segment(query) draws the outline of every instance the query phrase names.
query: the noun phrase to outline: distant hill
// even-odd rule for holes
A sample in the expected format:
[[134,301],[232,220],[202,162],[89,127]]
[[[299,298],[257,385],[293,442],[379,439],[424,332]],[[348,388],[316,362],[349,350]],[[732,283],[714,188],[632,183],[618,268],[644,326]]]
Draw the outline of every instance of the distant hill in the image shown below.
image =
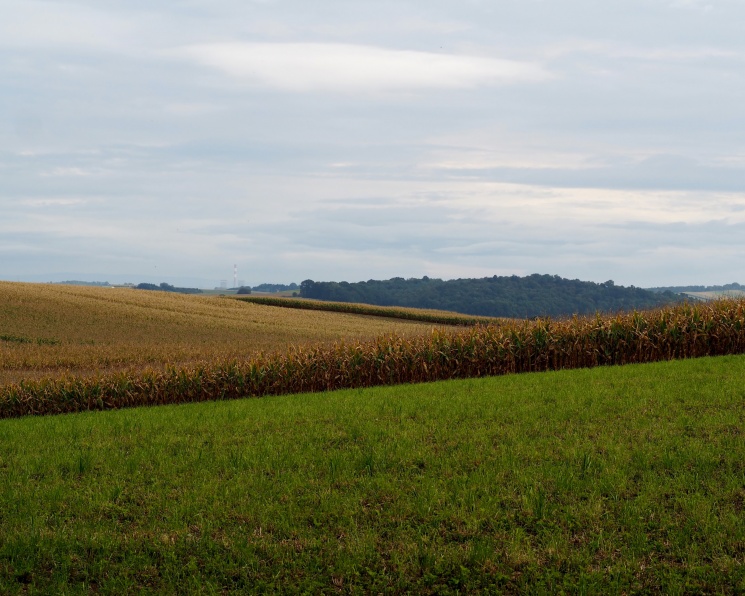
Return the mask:
[[87,286],[96,287],[106,287],[110,286],[108,281],[103,282],[97,281],[88,282],[90,281],[72,280],[65,280],[67,281],[53,282],[49,282],[54,284],[69,285]]
[[286,284],[275,284],[265,283],[252,287],[251,289],[256,292],[274,293],[286,291],[298,290],[299,286],[294,282],[288,285]]
[[136,286],[136,289],[145,290],[161,291],[185,294],[201,294],[203,290],[196,288],[175,287],[164,282],[158,285],[147,283],[141,283]]
[[534,274],[526,277],[515,276],[449,280],[424,278],[420,279],[395,278],[382,281],[372,280],[356,283],[303,281],[300,286],[300,297],[321,300],[364,303],[385,306],[397,306],[445,310],[482,316],[525,318],[540,316],[560,316],[652,308],[683,299],[670,292],[654,292],[634,287],[616,286],[612,280],[600,283],[564,279],[558,276]]
[[688,292],[721,292],[735,290],[740,290],[745,291],[745,286],[735,282],[730,284],[715,286],[691,285],[693,286],[676,286],[662,287],[648,288],[649,291],[657,293],[670,292],[678,294]]

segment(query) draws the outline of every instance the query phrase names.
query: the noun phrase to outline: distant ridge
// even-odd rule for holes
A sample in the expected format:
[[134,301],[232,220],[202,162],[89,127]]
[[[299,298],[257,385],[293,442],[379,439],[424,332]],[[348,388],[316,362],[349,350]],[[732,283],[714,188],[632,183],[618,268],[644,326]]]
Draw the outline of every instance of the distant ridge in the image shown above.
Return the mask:
[[275,293],[279,292],[288,291],[299,290],[299,286],[294,282],[290,284],[281,284],[263,283],[252,287],[251,289],[256,292]]
[[141,283],[136,286],[136,289],[152,291],[162,291],[174,293],[189,294],[200,294],[204,292],[201,289],[195,288],[175,287],[164,282],[158,285],[147,283]]
[[701,285],[681,286],[656,287],[652,288],[647,288],[649,291],[657,293],[668,292],[676,293],[677,294],[687,292],[720,292],[732,290],[741,290],[745,291],[745,286],[735,282],[725,285],[705,286]]
[[49,282],[54,284],[69,285],[87,286],[102,287],[107,287],[111,285],[108,281],[103,282],[95,281],[68,280],[67,280],[65,281]]
[[383,281],[373,280],[355,283],[303,281],[300,286],[300,297],[327,301],[363,303],[381,306],[393,306],[444,310],[479,316],[523,318],[550,316],[555,317],[608,312],[648,309],[681,301],[681,297],[671,292],[654,292],[640,288],[618,286],[611,280],[601,283],[565,279],[558,276],[534,274],[524,277],[515,276],[449,280],[422,278],[395,278]]

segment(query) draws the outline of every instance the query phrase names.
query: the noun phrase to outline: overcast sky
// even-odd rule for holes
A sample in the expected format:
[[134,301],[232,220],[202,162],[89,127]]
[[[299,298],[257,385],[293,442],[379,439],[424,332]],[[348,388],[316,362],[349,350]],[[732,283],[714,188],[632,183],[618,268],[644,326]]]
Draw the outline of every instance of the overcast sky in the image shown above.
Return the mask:
[[233,263],[245,283],[433,277],[449,278],[538,273],[640,286],[745,282],[745,3],[741,0],[372,0],[0,0],[0,278],[14,280],[162,281],[210,288],[233,276]]

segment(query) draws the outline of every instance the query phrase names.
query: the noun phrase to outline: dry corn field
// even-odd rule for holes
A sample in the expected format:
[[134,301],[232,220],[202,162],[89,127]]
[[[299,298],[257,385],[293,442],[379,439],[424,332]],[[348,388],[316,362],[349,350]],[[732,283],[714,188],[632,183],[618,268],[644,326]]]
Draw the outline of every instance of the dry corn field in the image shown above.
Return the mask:
[[93,376],[115,371],[133,372],[144,367],[159,368],[244,358],[261,351],[280,351],[292,346],[334,342],[344,338],[355,340],[371,339],[385,333],[409,335],[429,332],[433,325],[406,321],[317,312],[297,311],[245,303],[231,299],[135,290],[59,285],[0,282],[0,386],[19,381],[68,375]]
[[478,324],[495,324],[509,319],[502,319],[491,317],[481,317],[431,309],[420,309],[401,307],[378,306],[356,303],[347,303],[283,297],[249,296],[251,297],[238,297],[237,300],[258,304],[294,309],[323,311],[352,314],[357,314],[418,321],[440,325],[457,326],[472,326]]
[[0,388],[0,418],[5,417],[199,401],[420,382],[515,373],[658,361],[670,359],[745,353],[745,300],[726,300],[703,304],[681,305],[648,312],[577,318],[564,321],[517,321],[460,330],[435,330],[427,335],[390,335],[366,342],[342,341],[332,345],[292,346],[284,352],[184,366],[172,366],[164,370],[146,370],[136,374],[113,373],[91,378],[71,378],[6,385]]

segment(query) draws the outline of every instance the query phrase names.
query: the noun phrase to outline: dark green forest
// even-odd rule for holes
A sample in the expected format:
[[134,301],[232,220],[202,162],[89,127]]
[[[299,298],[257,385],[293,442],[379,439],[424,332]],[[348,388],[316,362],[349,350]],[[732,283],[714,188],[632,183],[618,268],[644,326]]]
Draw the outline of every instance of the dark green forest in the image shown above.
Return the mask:
[[376,280],[355,283],[303,281],[300,286],[300,297],[320,300],[363,303],[384,306],[396,306],[444,310],[482,316],[525,318],[544,316],[560,317],[575,314],[613,313],[624,310],[647,309],[679,301],[681,297],[669,292],[653,292],[632,286],[616,286],[612,280],[602,283],[565,279],[558,276],[534,274],[524,277],[515,276],[449,280],[423,278]]

